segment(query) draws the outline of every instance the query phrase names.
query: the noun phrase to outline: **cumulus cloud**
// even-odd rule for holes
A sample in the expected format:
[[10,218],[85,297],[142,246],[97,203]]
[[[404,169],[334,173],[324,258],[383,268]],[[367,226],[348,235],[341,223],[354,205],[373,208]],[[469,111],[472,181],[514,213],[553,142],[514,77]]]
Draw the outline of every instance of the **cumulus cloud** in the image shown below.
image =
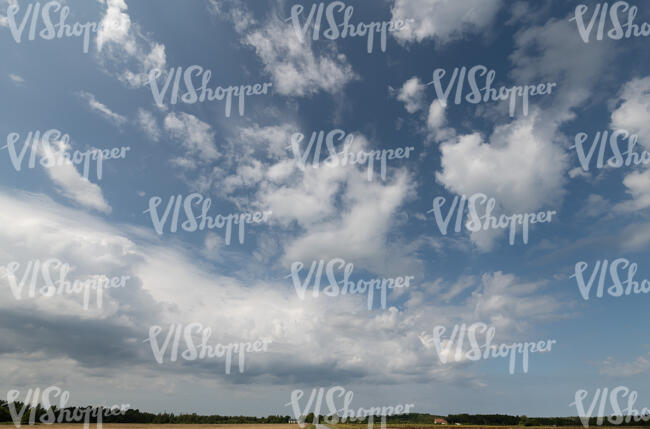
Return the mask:
[[202,121],[193,115],[182,112],[180,113],[168,113],[163,122],[164,129],[171,134],[171,136],[180,141],[187,152],[185,156],[177,160],[179,165],[194,168],[198,163],[217,159],[219,155],[214,142],[215,135],[214,131],[210,125]]
[[[418,334],[435,323],[480,318],[498,325],[503,336],[522,332],[530,321],[554,315],[561,307],[557,300],[531,295],[543,285],[522,283],[513,276],[499,273],[484,276],[478,289],[452,309],[445,310],[430,300],[421,306],[411,305],[409,315],[393,307],[383,312],[358,312],[358,307],[365,305],[364,297],[314,298],[309,293],[301,301],[291,286],[282,287],[280,283],[228,276],[204,265],[191,256],[184,247],[169,241],[160,243],[149,230],[128,225],[111,226],[99,218],[63,207],[42,196],[0,194],[0,201],[7,210],[0,212],[0,238],[6,245],[0,251],[0,260],[15,260],[24,267],[28,259],[56,257],[74,267],[74,278],[88,274],[129,275],[131,279],[124,289],[107,291],[105,306],[98,312],[84,312],[78,297],[63,295],[59,297],[15,300],[8,287],[0,288],[3,338],[8,339],[0,352],[0,360],[12,365],[18,374],[38,372],[53,374],[46,362],[53,362],[73,374],[86,368],[102,368],[93,379],[111,378],[116,374],[128,374],[135,379],[141,379],[155,368],[171,383],[189,378],[209,379],[220,385],[254,380],[286,384],[312,382],[365,380],[370,383],[383,383],[387,381],[462,380],[473,377],[451,367],[442,367],[418,339]],[[223,377],[223,361],[205,361],[156,365],[148,344],[142,343],[151,325],[187,324],[197,322],[212,328],[214,341],[247,341],[263,338],[272,339],[269,353],[248,354],[246,373]],[[205,245],[207,252],[219,248],[220,239],[207,235]],[[313,351],[308,354],[298,352],[306,348]],[[24,311],[36,305],[39,311]],[[220,306],[217,311],[206,302]],[[7,279],[3,276],[0,281],[6,286]],[[24,385],[18,380],[16,387]]]
[[[487,141],[478,133],[461,136],[440,145],[442,170],[436,174],[436,180],[453,193],[469,196],[476,193],[482,193],[497,200],[497,208],[508,214],[515,213],[527,213],[549,206],[555,209],[564,192],[563,188],[568,162],[567,156],[560,146],[553,142],[552,137],[544,129],[544,124],[537,123],[535,114],[509,124],[498,126]],[[496,233],[488,237],[482,233],[473,233],[472,236],[483,251],[491,248],[496,237]]]
[[271,18],[263,28],[255,30],[245,35],[244,40],[253,47],[264,64],[266,71],[270,73],[274,82],[274,89],[283,95],[304,96],[309,96],[321,91],[332,93],[337,93],[356,76],[343,53],[328,53],[316,54],[312,48],[310,40],[300,41],[291,25],[276,18]]
[[286,156],[291,135],[298,131],[297,125],[285,123],[280,125],[260,126],[254,123],[250,126],[240,127],[238,130],[238,135],[235,143],[239,151],[243,150],[247,154],[252,155],[261,151],[266,153],[275,159],[278,159]]
[[402,87],[398,90],[397,99],[405,104],[405,109],[410,113],[415,113],[423,107],[424,103],[424,94],[426,87],[418,77],[412,77],[404,83]]
[[[83,176],[77,169],[73,163],[63,160],[64,153],[68,158],[72,158],[72,147],[66,139],[62,139],[54,141],[46,141],[45,136],[42,144],[37,145],[37,152],[41,159],[45,164],[44,170],[55,186],[55,188],[58,193],[84,207],[104,213],[111,213],[111,206],[104,199],[101,188],[96,184],[89,181],[88,177]],[[47,150],[45,144],[49,145]]]
[[[496,344],[514,341],[527,341],[540,339],[531,336],[534,326],[539,326],[541,321],[557,320],[564,317],[562,313],[567,307],[559,298],[544,292],[545,282],[525,282],[513,275],[498,271],[485,273],[478,278],[473,276],[462,276],[451,287],[439,281],[435,281],[435,287],[423,288],[419,291],[412,293],[407,305],[415,314],[414,318],[419,326],[429,326],[418,335],[423,349],[428,350],[431,356],[437,359],[432,340],[434,326],[445,326],[446,332],[442,338],[442,345],[459,344],[450,337],[454,325],[482,323],[495,328],[495,337],[492,343]],[[467,369],[471,362],[464,358],[448,355],[450,361],[445,365],[461,369]],[[466,290],[470,292],[465,298],[457,298],[453,305],[439,306],[435,303],[441,298],[452,298]],[[431,315],[422,310],[428,306],[436,306],[436,313]],[[470,346],[465,339],[463,350],[468,351]],[[478,342],[484,341],[478,336]],[[448,287],[448,292],[441,294]],[[451,348],[455,353],[455,345]]]
[[66,197],[86,207],[102,212],[107,213],[111,213],[111,208],[104,198],[100,187],[81,175],[72,164],[63,164],[63,165],[51,167],[46,169],[47,174],[56,186],[57,191]]
[[254,48],[266,70],[272,77],[275,91],[282,95],[301,96],[310,96],[322,91],[330,93],[338,93],[349,82],[357,78],[344,54],[338,53],[335,48],[330,46],[329,50],[317,53],[309,38],[301,42],[292,25],[273,13],[262,25],[256,20],[242,1],[233,1],[229,2],[210,0],[208,7],[212,14],[224,17],[232,22],[244,43]]
[[100,0],[106,7],[105,11],[100,23],[101,27],[97,33],[96,42],[98,52],[97,57],[102,65],[122,82],[131,87],[139,87],[148,83],[148,75],[151,70],[165,68],[166,60],[165,46],[152,40],[142,32],[137,24],[133,23],[128,12],[128,7],[125,0]]
[[444,126],[446,122],[445,111],[445,105],[439,100],[434,100],[431,104],[429,110],[427,118],[427,127],[431,130],[436,130],[440,129]]
[[[564,187],[569,168],[568,157],[562,144],[565,139],[559,131],[560,126],[575,117],[574,109],[587,101],[616,53],[611,42],[585,45],[575,34],[575,30],[567,20],[550,19],[543,25],[531,26],[519,31],[515,36],[515,51],[509,56],[514,66],[510,76],[517,82],[561,82],[554,95],[533,108],[527,117],[516,118],[509,123],[497,125],[487,140],[479,133],[458,136],[440,145],[442,171],[436,174],[437,181],[453,193],[469,195],[480,192],[497,200],[497,211],[508,213],[525,213],[546,208],[557,209],[565,192]],[[491,230],[471,234],[473,240],[480,250],[490,250],[502,232]]]
[[[436,99],[430,104],[428,109],[425,113],[426,131],[429,140],[440,141],[451,138],[455,135],[455,129],[447,127],[446,106],[441,100]],[[423,84],[419,78],[414,76],[406,81],[399,90],[395,91],[391,88],[391,92],[397,92],[396,98],[403,103],[408,113],[414,114],[423,109],[425,105],[425,91],[427,86]]]
[[413,20],[406,28],[400,31],[393,33],[397,40],[404,42],[421,42],[427,39],[433,39],[440,43],[445,43],[451,40],[463,38],[467,34],[474,34],[487,30],[501,6],[501,0],[395,0],[392,10],[392,20]]
[[[368,183],[362,174],[357,173],[336,184],[348,186],[342,197],[345,202],[340,214],[309,225],[305,233],[288,244],[284,257],[287,264],[296,261],[309,261],[315,259],[330,259],[338,257],[349,260],[370,271],[385,274],[406,271],[401,275],[417,275],[421,269],[419,261],[410,259],[415,255],[404,253],[406,249],[396,245],[392,246],[389,239],[391,227],[395,225],[395,218],[399,210],[413,191],[413,184],[405,172],[401,171],[393,181],[384,184]],[[272,193],[269,202],[277,206],[287,195]],[[323,199],[321,203],[333,206],[332,199]],[[326,195],[311,194],[318,200]],[[295,196],[300,196],[300,189],[294,189]],[[283,210],[284,215],[292,216],[296,215]],[[322,216],[324,212],[318,212],[314,216]],[[324,191],[329,192],[338,188],[331,188]]]
[[584,44],[576,34],[575,26],[568,19],[551,19],[541,25],[527,26],[515,34],[515,49],[509,57],[514,66],[511,74],[513,79],[521,84],[536,82],[554,82],[559,85],[554,88],[552,97],[542,98],[538,97],[534,102],[545,105],[544,120],[554,127],[575,117],[575,108],[598,96],[593,90],[596,84],[605,84],[608,76],[607,70],[611,68],[618,54],[615,44],[610,40],[604,40],[600,43]]
[[456,131],[452,128],[447,126],[446,109],[444,103],[440,100],[436,99],[431,104],[429,108],[426,123],[429,136],[435,141],[443,141],[452,138],[456,135]]
[[643,171],[637,171],[627,174],[623,180],[623,184],[625,185],[627,192],[632,198],[632,199],[617,204],[616,209],[624,212],[630,212],[644,209],[650,206],[650,168]]
[[[395,273],[401,265],[413,273],[420,273],[422,263],[415,254],[417,245],[408,246],[392,235],[394,229],[401,223],[403,206],[414,194],[415,184],[413,178],[399,165],[383,181],[375,168],[374,180],[369,181],[366,166],[356,165],[332,167],[316,166],[310,161],[301,169],[288,146],[296,129],[292,122],[276,126],[262,127],[255,124],[248,127],[238,127],[229,141],[235,155],[224,164],[213,170],[209,180],[214,183],[215,191],[234,202],[242,209],[252,207],[273,211],[272,222],[284,231],[277,241],[283,250],[282,265],[289,266],[293,261],[314,258],[346,258],[354,261],[360,268]],[[373,150],[371,142],[360,133],[352,133],[351,152]],[[311,136],[306,136],[300,149],[304,151]],[[320,161],[324,162],[327,156],[324,146]],[[241,194],[254,196],[250,198],[238,198]],[[342,141],[335,143],[342,151]]]
[[621,90],[620,95],[614,102],[619,107],[613,111],[611,117],[611,128],[625,130],[632,135],[637,135],[639,138],[639,144],[644,145],[646,149],[650,150],[650,123],[647,118],[650,113],[650,76],[632,80],[626,83]]
[[[650,76],[644,78],[634,79],[626,83],[620,92],[620,96],[615,101],[616,108],[612,113],[610,126],[613,130],[618,129],[625,130],[630,136],[634,135],[638,137],[638,145],[634,150],[641,156],[641,150],[650,150],[650,125],[648,118],[650,111]],[[625,212],[631,212],[640,210],[650,207],[650,170],[646,168],[640,171],[633,171],[625,176],[623,183],[632,199],[619,203],[615,209]]]

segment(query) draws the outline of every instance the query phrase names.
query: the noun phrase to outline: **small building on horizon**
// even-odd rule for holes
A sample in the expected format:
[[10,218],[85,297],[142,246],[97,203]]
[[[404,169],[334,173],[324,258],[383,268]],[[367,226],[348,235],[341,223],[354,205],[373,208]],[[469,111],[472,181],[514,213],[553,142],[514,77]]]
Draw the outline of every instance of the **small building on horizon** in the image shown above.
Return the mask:
[[444,419],[440,418],[436,418],[434,421],[434,424],[439,424],[446,425],[449,423]]

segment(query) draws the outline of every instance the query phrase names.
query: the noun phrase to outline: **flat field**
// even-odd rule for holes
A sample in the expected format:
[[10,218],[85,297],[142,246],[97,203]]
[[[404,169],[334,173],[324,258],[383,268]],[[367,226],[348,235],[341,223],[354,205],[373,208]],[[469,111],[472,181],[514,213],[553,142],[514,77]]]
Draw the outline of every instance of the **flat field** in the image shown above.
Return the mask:
[[[301,429],[299,425],[295,424],[164,424],[102,423],[102,429]],[[563,426],[559,427],[547,426],[498,426],[476,425],[438,425],[416,424],[387,424],[385,429],[585,429],[581,426]],[[83,423],[68,424],[62,423],[63,424],[43,425],[37,425],[42,429],[49,427],[53,429],[83,429]],[[367,424],[337,424],[335,425],[327,424],[320,427],[325,426],[335,429],[367,429]],[[598,429],[622,429],[617,426],[598,426]],[[648,426],[643,427],[625,426],[625,429],[633,429],[637,428],[648,429]],[[376,422],[372,429],[381,429],[381,422]],[[96,424],[91,422],[89,426],[90,429],[96,429]],[[312,424],[307,424],[304,429],[313,429]],[[23,426],[26,429],[31,426]]]
[[[295,424],[142,424],[126,423],[122,424],[118,423],[102,423],[102,429],[300,429],[299,425]],[[33,429],[37,427],[43,429],[50,427],[58,429],[83,429],[83,423],[78,423],[70,424],[62,423],[59,424],[31,426]],[[89,429],[95,429],[97,424],[90,422]],[[30,428],[30,426],[23,426],[24,429]]]
[[[404,424],[386,424],[386,429],[584,429],[584,426],[515,426],[500,426],[478,425],[444,425],[422,424],[412,424],[414,423]],[[337,424],[335,425],[327,424],[328,427],[338,429],[367,429],[367,424]],[[625,426],[625,429],[642,429],[648,429],[648,426]],[[622,428],[619,426],[607,426],[603,425],[596,428],[601,429],[613,428],[620,429]],[[381,429],[381,422],[374,422],[373,429]]]

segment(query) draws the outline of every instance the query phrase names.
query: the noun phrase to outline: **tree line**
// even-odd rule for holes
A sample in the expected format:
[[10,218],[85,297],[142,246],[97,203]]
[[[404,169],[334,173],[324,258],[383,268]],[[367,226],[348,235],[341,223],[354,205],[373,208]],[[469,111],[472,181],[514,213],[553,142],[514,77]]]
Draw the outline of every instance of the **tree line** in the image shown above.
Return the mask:
[[[243,416],[201,415],[195,413],[187,414],[179,414],[167,412],[157,413],[144,412],[137,409],[129,409],[120,415],[111,415],[102,417],[103,423],[179,424],[254,424],[277,423],[287,423],[291,418],[290,416],[274,415],[265,417]],[[5,401],[0,401],[0,422],[13,422],[9,408],[9,404]],[[26,410],[22,416],[21,423],[27,425],[33,408],[20,402],[14,402],[15,410],[21,410],[24,405]],[[57,416],[64,410],[70,410],[69,415],[74,415],[74,410],[85,410],[89,408],[97,408],[88,406],[82,407],[67,407],[63,409],[53,406],[51,407]],[[33,410],[36,422],[40,422],[42,417],[46,417],[47,409],[37,406]]]
[[[499,426],[566,426],[581,427],[582,423],[579,417],[540,417],[530,418],[526,416],[495,414],[488,415],[456,414],[446,416],[441,416],[422,413],[405,414],[386,416],[386,422],[392,424],[434,424],[435,419],[444,418],[449,425],[461,424],[466,425]],[[128,409],[123,414],[114,416],[104,416],[102,420],[105,423],[176,424],[251,424],[288,423],[293,417],[286,415],[272,415],[265,417],[209,415],[189,414],[179,414],[166,412],[158,413],[143,412],[138,409]],[[315,416],[311,413],[299,420],[308,423],[327,423],[332,421],[332,416]],[[5,401],[0,401],[0,422],[13,422],[7,401]],[[26,410],[22,416],[21,424],[28,424],[32,408],[20,402],[14,402],[15,410],[22,410],[24,405]],[[68,410],[71,416],[75,410],[86,410],[92,407],[68,407],[62,410],[52,405],[52,409],[57,416],[61,411]],[[47,410],[37,405],[33,411],[37,423],[46,415]],[[650,416],[646,416],[648,421],[644,421],[623,423],[616,426],[650,426]],[[356,423],[367,424],[368,417],[356,419]],[[594,416],[589,422],[589,426],[597,426],[597,420]],[[381,416],[373,416],[374,423],[381,421]],[[605,418],[603,426],[610,425]]]

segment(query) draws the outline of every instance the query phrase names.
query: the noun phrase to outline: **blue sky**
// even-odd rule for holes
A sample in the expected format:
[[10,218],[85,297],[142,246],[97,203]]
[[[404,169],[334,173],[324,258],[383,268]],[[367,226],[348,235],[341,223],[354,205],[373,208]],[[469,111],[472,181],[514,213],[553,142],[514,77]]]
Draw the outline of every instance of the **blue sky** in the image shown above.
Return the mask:
[[[6,10],[17,3],[21,20],[28,2],[1,0],[0,137],[18,132],[20,148],[29,131],[57,129],[71,137],[67,151],[131,147],[125,159],[106,160],[102,179],[82,177],[80,168],[14,168],[7,149],[0,150],[0,265],[55,257],[74,266],[73,277],[128,275],[133,279],[123,290],[109,291],[101,311],[83,311],[76,296],[15,300],[5,276],[2,280],[0,383],[4,391],[56,384],[71,391],[72,402],[127,403],[140,409],[229,414],[289,414],[290,391],[339,384],[355,392],[355,406],[414,403],[416,412],[570,415],[576,390],[624,385],[639,392],[639,406],[650,404],[650,345],[643,328],[648,323],[646,294],[583,300],[572,274],[576,263],[602,260],[622,258],[638,263],[637,281],[648,278],[650,173],[645,166],[582,170],[573,144],[577,132],[588,133],[587,148],[598,131],[622,129],[639,136],[637,150],[650,149],[650,82],[646,37],[583,41],[573,18],[578,1],[425,0],[354,1],[352,23],[413,19],[405,30],[389,34],[386,52],[367,52],[365,37],[299,41],[289,18],[293,1],[159,0],[155,5],[136,0],[64,1],[71,11],[67,23],[105,22],[84,54],[80,38],[13,40]],[[443,364],[417,337],[435,326],[482,322],[496,326],[498,342],[556,339],[552,352],[532,355],[528,373],[508,374],[505,359]],[[273,339],[268,353],[250,354],[246,372],[224,375],[221,361],[157,364],[145,340],[150,326],[194,322],[212,327],[214,341]],[[412,287],[389,294],[389,308],[368,310],[361,295],[299,299],[288,275],[292,263],[335,258],[354,263],[356,278],[415,276]],[[483,193],[498,200],[497,212],[509,214],[556,210],[554,221],[532,226],[528,244],[509,245],[505,231],[440,233],[431,210],[433,198]],[[247,226],[245,241],[226,244],[221,230],[156,234],[147,211],[150,198],[197,193],[212,199],[211,215],[272,210],[269,222]],[[361,166],[298,169],[290,148],[292,134],[337,130],[355,135],[355,148],[367,150],[415,147],[410,159],[388,161],[388,177],[367,179]],[[441,104],[430,81],[434,70],[476,66],[496,70],[495,87],[556,82],[551,95],[531,97],[529,114],[509,116],[506,102]],[[222,101],[156,106],[147,77],[151,70],[194,66],[212,70],[209,88],[272,82],[270,94],[246,97],[245,114],[226,117]],[[635,23],[650,21],[650,11],[644,2],[630,2],[639,7]]]

